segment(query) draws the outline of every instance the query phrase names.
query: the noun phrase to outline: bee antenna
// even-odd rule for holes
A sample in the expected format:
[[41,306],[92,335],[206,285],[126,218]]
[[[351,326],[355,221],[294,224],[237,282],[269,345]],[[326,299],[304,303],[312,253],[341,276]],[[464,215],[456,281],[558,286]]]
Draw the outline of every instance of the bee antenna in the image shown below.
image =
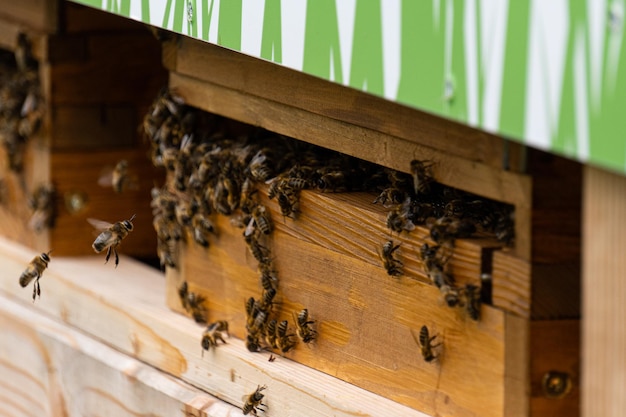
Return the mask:
[[129,220],[130,221],[132,222],[133,220],[136,216],[136,214],[133,214]]

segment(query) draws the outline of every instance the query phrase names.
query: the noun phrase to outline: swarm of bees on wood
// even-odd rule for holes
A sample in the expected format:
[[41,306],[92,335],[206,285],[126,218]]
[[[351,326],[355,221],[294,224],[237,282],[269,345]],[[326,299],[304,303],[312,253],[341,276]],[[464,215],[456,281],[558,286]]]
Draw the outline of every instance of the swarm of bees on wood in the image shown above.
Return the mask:
[[42,123],[44,108],[39,77],[37,61],[32,56],[30,42],[24,33],[19,33],[15,53],[0,53],[0,143],[4,149],[7,157],[7,164],[10,170],[16,173],[21,173],[23,169],[24,155],[27,141],[37,133]]

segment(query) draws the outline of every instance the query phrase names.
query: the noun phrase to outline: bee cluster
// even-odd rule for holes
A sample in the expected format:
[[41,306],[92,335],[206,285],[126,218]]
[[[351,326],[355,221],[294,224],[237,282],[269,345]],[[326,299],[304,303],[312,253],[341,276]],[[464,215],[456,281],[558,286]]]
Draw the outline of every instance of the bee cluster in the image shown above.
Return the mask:
[[16,50],[13,54],[5,52],[0,54],[0,142],[7,155],[7,165],[11,171],[18,173],[23,171],[24,155],[27,141],[39,130],[43,117],[44,108],[39,77],[37,61],[32,57],[29,39],[21,32],[18,37]]
[[[153,223],[157,234],[157,250],[162,266],[177,268],[179,244],[190,240],[206,248],[217,234],[215,215],[229,216],[231,224],[242,229],[242,236],[252,257],[257,261],[261,294],[258,298],[250,297],[245,301],[246,324],[246,346],[251,351],[274,350],[284,354],[295,348],[298,338],[305,343],[312,343],[318,336],[307,309],[293,313],[295,332],[287,320],[278,321],[278,274],[273,264],[270,239],[274,227],[269,209],[261,202],[260,193],[265,190],[270,201],[275,201],[283,218],[298,219],[301,191],[337,192],[368,191],[378,195],[372,202],[388,209],[386,224],[391,234],[410,233],[418,224],[430,228],[429,241],[422,245],[420,253],[426,274],[439,289],[450,307],[463,307],[471,318],[478,320],[480,311],[480,288],[472,285],[458,287],[446,265],[453,253],[455,239],[479,235],[494,237],[509,246],[513,239],[513,208],[436,183],[432,173],[434,162],[414,160],[405,174],[319,147],[259,129],[237,130],[225,119],[185,105],[183,99],[164,89],[156,99],[144,119],[143,129],[151,145],[151,157],[153,164],[166,170],[166,185],[152,190]],[[403,263],[400,257],[400,245],[388,239],[379,251],[387,274],[395,277],[403,275]],[[185,282],[185,293],[179,291],[182,305],[197,321],[206,322],[204,299],[197,297],[190,301]],[[224,327],[214,323],[206,329],[202,346],[216,346]]]

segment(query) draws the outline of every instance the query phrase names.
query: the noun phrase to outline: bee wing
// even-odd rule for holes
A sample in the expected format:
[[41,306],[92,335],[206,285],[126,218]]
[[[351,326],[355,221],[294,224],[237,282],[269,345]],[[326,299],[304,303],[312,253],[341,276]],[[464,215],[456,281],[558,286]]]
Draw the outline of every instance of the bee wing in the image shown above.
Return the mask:
[[113,177],[114,167],[112,166],[105,166],[102,170],[97,182],[99,186],[106,187],[112,187],[113,181]]
[[100,231],[102,231],[108,229],[113,226],[113,224],[100,220],[92,218],[88,218],[87,221],[96,229]]
[[37,276],[37,272],[36,268],[32,265],[29,265],[20,276],[19,281],[21,287],[25,287]]

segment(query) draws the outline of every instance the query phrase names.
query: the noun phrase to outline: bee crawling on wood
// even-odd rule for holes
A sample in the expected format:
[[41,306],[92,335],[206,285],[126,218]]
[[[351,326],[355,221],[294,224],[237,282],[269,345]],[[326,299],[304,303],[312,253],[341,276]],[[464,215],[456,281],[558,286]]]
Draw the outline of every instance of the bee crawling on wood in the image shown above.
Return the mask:
[[426,325],[423,325],[420,330],[419,334],[420,335],[416,337],[415,333],[411,329],[411,333],[415,341],[419,345],[420,349],[423,359],[427,362],[431,362],[439,357],[434,354],[433,349],[441,345],[441,343],[436,344],[432,344],[433,340],[439,335],[436,334],[432,336],[429,335],[429,331]]
[[389,240],[383,244],[382,249],[380,256],[383,262],[383,265],[388,275],[393,276],[399,276],[403,274],[402,267],[403,269],[403,262],[395,257],[394,254],[399,248],[401,244],[395,245],[393,241]]
[[26,287],[34,278],[33,295],[32,297],[34,302],[37,296],[40,296],[41,291],[39,281],[44,271],[48,266],[50,259],[49,255],[52,251],[47,252],[49,253],[42,253],[31,261],[25,270],[20,276],[19,281],[21,287]]
[[205,297],[199,294],[197,294],[188,290],[188,285],[185,280],[178,289],[178,292],[181,304],[186,311],[191,314],[196,323],[203,324],[207,322],[207,313],[204,305]]
[[136,215],[133,215],[130,219],[117,222],[112,224],[99,220],[88,218],[88,222],[98,230],[102,231],[97,237],[92,245],[93,248],[96,253],[100,253],[105,249],[107,249],[107,254],[104,262],[107,263],[112,251],[115,256],[115,266],[119,265],[119,257],[117,251],[117,247],[126,236],[133,230],[133,226],[132,222]]
[[480,308],[481,306],[480,289],[478,286],[471,284],[466,284],[463,290],[463,300],[465,307],[467,313],[470,318],[476,321],[480,319]]
[[221,320],[208,325],[202,336],[201,343],[202,349],[202,355],[205,350],[209,350],[213,347],[217,347],[219,341],[226,343],[223,337],[222,333],[226,333],[226,335],[229,335],[228,330],[229,326],[227,321]]
[[414,191],[416,195],[423,194],[427,194],[430,192],[431,186],[434,180],[432,175],[432,171],[433,161],[427,161],[413,160],[411,163],[411,172],[413,179]]
[[242,410],[243,414],[246,415],[250,414],[254,416],[258,416],[257,412],[258,410],[265,411],[266,405],[261,402],[265,395],[260,392],[268,387],[264,385],[262,386],[258,386],[256,390],[252,393],[243,397],[244,404]]
[[316,322],[309,319],[308,309],[303,309],[297,314],[294,312],[293,314],[297,329],[296,330],[297,334],[304,343],[308,344],[314,341],[317,337],[317,332],[312,326]]

